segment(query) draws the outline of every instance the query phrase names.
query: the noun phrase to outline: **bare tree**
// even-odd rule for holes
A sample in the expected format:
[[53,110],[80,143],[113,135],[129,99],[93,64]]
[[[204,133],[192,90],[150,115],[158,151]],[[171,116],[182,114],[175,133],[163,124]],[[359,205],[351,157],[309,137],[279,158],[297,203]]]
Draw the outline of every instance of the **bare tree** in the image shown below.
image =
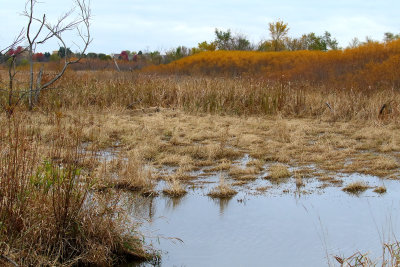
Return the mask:
[[[74,8],[63,14],[54,24],[48,21],[45,14],[39,18],[34,15],[34,10],[37,0],[27,0],[23,14],[28,20],[26,28],[22,29],[20,33],[9,46],[0,51],[5,53],[8,65],[8,84],[4,83],[0,84],[0,91],[3,95],[0,99],[7,100],[0,102],[1,107],[11,116],[15,108],[22,99],[27,99],[30,110],[37,104],[40,94],[44,90],[51,89],[52,85],[63,76],[69,65],[77,63],[81,60],[91,42],[90,27],[91,12],[89,0],[75,0],[75,4]],[[34,67],[33,56],[38,46],[43,44],[52,39],[57,40],[60,46],[64,48],[64,52],[68,49],[64,34],[71,31],[75,31],[80,44],[74,42],[78,47],[80,51],[78,57],[73,59],[70,54],[65,53],[61,70],[51,76],[50,80],[42,84],[43,71],[43,64],[39,71],[35,72]],[[23,53],[27,53],[27,57],[30,66],[29,71],[29,78],[27,83],[16,82],[17,69],[16,67],[17,57]],[[26,44],[23,46],[19,46],[22,42]],[[20,49],[15,49],[18,45]],[[36,30],[32,29],[36,26]],[[71,18],[76,15],[77,17]]]

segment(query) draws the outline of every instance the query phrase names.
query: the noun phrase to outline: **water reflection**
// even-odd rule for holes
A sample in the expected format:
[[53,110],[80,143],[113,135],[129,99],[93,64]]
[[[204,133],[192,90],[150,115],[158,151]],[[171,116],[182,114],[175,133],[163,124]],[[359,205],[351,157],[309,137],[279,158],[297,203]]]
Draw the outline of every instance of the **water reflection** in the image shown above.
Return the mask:
[[225,212],[226,208],[227,210],[228,205],[232,198],[222,198],[220,199],[210,198],[219,208],[219,212],[220,216],[223,216]]
[[175,209],[183,202],[186,197],[187,196],[183,196],[181,197],[167,197],[166,200],[166,208],[173,211]]
[[124,203],[126,209],[128,213],[132,215],[132,217],[137,218],[143,219],[151,221],[154,217],[155,212],[156,214],[156,209],[157,205],[155,203],[155,198],[157,198],[153,196],[147,197],[145,197],[136,192],[132,193],[133,192],[126,192],[125,194]]
[[[202,177],[194,181],[193,188],[187,195],[181,198],[157,197],[143,197],[137,194],[126,194],[126,207],[134,218],[140,217],[150,221],[142,226],[157,237],[153,239],[150,235],[145,241],[164,251],[161,266],[325,266],[333,255],[351,255],[358,250],[370,253],[372,258],[379,258],[383,241],[400,230],[400,194],[400,185],[398,181],[388,180],[384,183],[388,193],[381,195],[373,192],[374,188],[382,185],[383,181],[377,177],[357,174],[340,174],[331,179],[305,178],[301,184],[293,178],[284,179],[284,183],[276,183],[270,180],[258,179],[245,186],[235,187],[240,192],[231,199],[212,199],[206,195],[218,181],[218,176]],[[342,187],[355,181],[362,181],[368,183],[370,188],[358,196],[350,195],[342,191]],[[184,243],[177,243],[168,238],[159,237],[179,237]],[[156,190],[162,190],[164,182],[160,182]],[[257,191],[256,188],[265,188],[265,191]],[[343,180],[343,185],[335,182]],[[146,264],[139,266],[151,266]]]

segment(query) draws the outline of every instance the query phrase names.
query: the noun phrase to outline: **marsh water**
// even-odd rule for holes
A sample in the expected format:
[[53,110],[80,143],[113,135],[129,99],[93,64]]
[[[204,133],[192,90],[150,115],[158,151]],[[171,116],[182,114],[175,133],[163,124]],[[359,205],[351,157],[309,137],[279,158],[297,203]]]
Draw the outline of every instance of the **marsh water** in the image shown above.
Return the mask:
[[[233,187],[240,193],[230,199],[213,199],[207,196],[208,192],[218,184],[218,175],[212,175],[206,178],[201,176],[187,187],[188,194],[181,198],[171,198],[161,195],[151,198],[146,198],[131,194],[126,195],[126,204],[130,214],[136,218],[141,218],[142,224],[140,231],[146,236],[145,242],[161,252],[160,266],[332,266],[338,265],[333,256],[350,256],[356,252],[368,252],[369,257],[378,261],[382,254],[382,243],[394,241],[400,229],[400,182],[395,180],[383,180],[376,177],[354,173],[356,174],[337,174],[338,179],[343,181],[343,185],[329,185],[315,178],[303,179],[304,186],[298,187],[292,178],[280,183],[272,183],[268,180],[260,178],[247,184]],[[349,194],[342,191],[343,186],[354,181],[365,181],[371,188],[358,195]],[[373,193],[373,187],[385,185],[388,191],[384,194]],[[152,266],[149,262],[127,266]],[[160,181],[157,190],[161,189],[166,185]]]

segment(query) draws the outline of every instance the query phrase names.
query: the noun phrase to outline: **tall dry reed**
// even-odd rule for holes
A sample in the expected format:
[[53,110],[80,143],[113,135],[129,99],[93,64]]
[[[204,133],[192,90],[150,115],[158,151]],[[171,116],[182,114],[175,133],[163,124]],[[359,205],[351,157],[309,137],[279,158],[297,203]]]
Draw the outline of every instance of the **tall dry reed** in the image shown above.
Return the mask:
[[400,112],[400,91],[392,89],[369,90],[341,89],[324,85],[316,86],[306,82],[275,82],[258,78],[198,77],[165,75],[147,75],[132,73],[104,72],[70,72],[61,84],[59,90],[47,92],[42,98],[39,108],[46,110],[53,110],[61,107],[66,108],[81,108],[102,109],[115,106],[134,110],[140,112],[142,108],[150,107],[177,108],[193,113],[204,113],[238,115],[274,115],[279,114],[283,116],[316,118],[325,117],[335,120],[347,120],[352,119],[369,120],[374,119],[397,120]]
[[133,229],[129,230],[123,218],[114,216],[119,212],[119,207],[115,204],[118,197],[109,198],[98,196],[90,190],[91,182],[81,166],[85,155],[80,148],[82,127],[78,125],[67,127],[57,119],[54,131],[54,139],[48,144],[43,145],[40,134],[32,124],[19,113],[8,119],[1,115],[0,126],[0,253],[4,263],[16,263],[22,266],[69,266],[80,263],[86,264],[111,265],[122,255],[126,256],[144,258],[146,254]]

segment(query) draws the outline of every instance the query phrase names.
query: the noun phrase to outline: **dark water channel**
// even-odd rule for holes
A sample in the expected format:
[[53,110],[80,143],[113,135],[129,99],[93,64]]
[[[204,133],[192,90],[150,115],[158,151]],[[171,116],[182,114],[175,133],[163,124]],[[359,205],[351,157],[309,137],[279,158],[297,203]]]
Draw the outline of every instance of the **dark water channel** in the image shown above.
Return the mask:
[[[395,235],[400,233],[400,181],[382,180],[376,177],[357,174],[351,175],[340,175],[344,186],[353,181],[366,181],[371,187],[385,185],[388,193],[380,195],[369,189],[358,196],[343,192],[341,187],[330,186],[325,188],[322,181],[312,178],[305,180],[305,187],[296,188],[295,179],[289,179],[286,183],[274,184],[264,179],[258,179],[246,185],[234,187],[239,193],[230,200],[212,199],[206,195],[218,182],[218,177],[199,178],[198,186],[193,188],[187,187],[189,193],[181,199],[172,199],[161,195],[154,198],[143,198],[131,195],[127,196],[128,207],[132,215],[143,219],[142,231],[146,237],[146,242],[162,252],[161,266],[338,266],[332,255],[349,256],[358,251],[369,253],[370,258],[379,260],[382,254],[382,242],[394,241]],[[264,193],[254,189],[258,187],[269,187]],[[146,263],[132,266],[152,266]],[[160,184],[159,189],[165,185]],[[182,242],[173,237],[179,238]]]

